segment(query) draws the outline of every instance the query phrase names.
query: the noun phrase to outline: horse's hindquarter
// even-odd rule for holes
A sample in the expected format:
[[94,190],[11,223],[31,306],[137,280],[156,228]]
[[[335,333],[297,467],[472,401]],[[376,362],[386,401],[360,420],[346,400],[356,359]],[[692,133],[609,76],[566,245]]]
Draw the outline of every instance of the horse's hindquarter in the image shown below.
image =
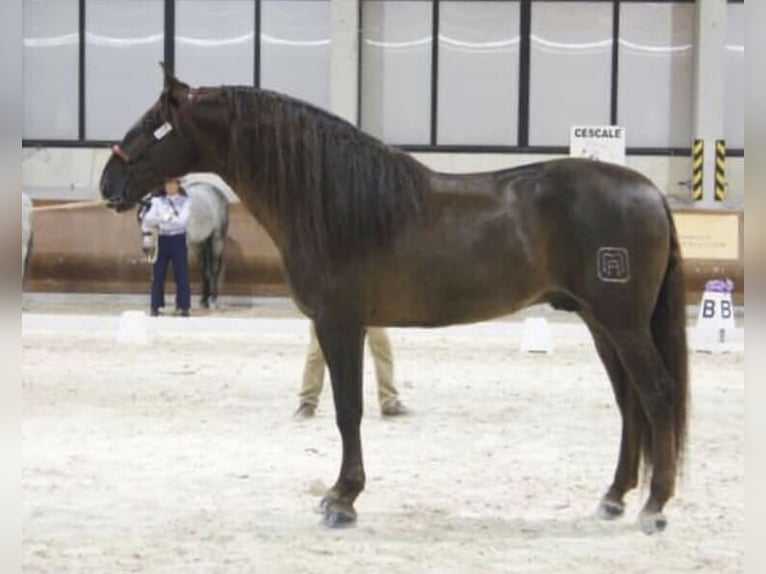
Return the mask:
[[511,313],[531,303],[538,296],[540,286],[535,231],[525,224],[529,208],[522,194],[516,189],[498,182],[495,173],[469,176],[436,175],[424,219],[409,226],[402,232],[388,251],[374,259],[366,279],[368,286],[368,320],[371,324],[436,325],[477,321]]
[[611,305],[642,306],[651,309],[667,266],[670,241],[670,225],[667,212],[660,193],[648,180],[638,173],[620,166],[584,160],[569,159],[549,163],[535,192],[534,209],[535,225],[539,230],[546,261],[546,271],[552,291],[565,292],[586,307],[597,301]]
[[222,203],[219,197],[220,192],[214,187],[206,182],[194,182],[185,185],[187,193],[191,200],[191,210],[187,229],[188,241],[192,244],[203,242],[213,234],[220,227],[226,216],[223,212],[227,205]]

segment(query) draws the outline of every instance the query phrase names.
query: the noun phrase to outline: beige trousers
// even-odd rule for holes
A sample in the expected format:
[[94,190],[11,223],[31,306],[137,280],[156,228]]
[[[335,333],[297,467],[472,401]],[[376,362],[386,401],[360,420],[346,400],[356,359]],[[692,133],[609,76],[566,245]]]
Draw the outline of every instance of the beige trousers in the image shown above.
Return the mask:
[[[366,340],[374,360],[375,369],[378,386],[378,398],[381,410],[390,406],[398,399],[398,392],[393,383],[393,358],[390,341],[384,328],[367,327]],[[316,406],[323,386],[325,367],[326,363],[312,322],[310,329],[310,340],[304,369],[302,387],[299,395],[301,404],[305,403]]]

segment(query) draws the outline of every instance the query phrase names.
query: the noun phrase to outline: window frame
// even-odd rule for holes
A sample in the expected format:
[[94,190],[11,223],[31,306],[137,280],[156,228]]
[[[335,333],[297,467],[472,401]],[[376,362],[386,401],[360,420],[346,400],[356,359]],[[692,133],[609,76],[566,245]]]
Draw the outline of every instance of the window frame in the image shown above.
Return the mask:
[[[73,122],[72,129],[76,134],[78,139],[81,137],[82,129],[80,120],[81,100],[80,94],[82,93],[80,78],[82,55],[84,49],[84,45],[82,41],[82,25],[81,18],[82,14],[78,4],[75,9],[74,18],[76,22],[77,34],[77,42],[75,47],[74,64],[78,76],[74,82],[75,97],[72,106],[77,116]],[[27,69],[26,64],[26,46],[24,46],[24,22],[22,22],[22,79],[21,83],[22,91],[26,88],[27,79],[24,75]],[[22,116],[22,137],[25,130],[26,110]],[[61,138],[69,142],[73,138]],[[24,15],[23,21],[26,19],[26,15]]]
[[[438,143],[438,120],[439,42],[432,42],[430,123],[431,131],[429,144],[391,144],[410,152],[541,154],[569,154],[568,146],[539,146],[529,145],[529,97],[531,52],[530,45],[532,2],[569,2],[573,0],[518,0],[520,4],[520,33],[518,114],[517,125],[518,132],[517,145],[447,145]],[[85,64],[86,0],[78,0],[78,34],[79,38],[78,57],[78,139],[22,139],[22,147],[28,148],[49,147],[72,148],[106,147],[115,141],[85,139]],[[591,2],[611,3],[613,7],[610,123],[615,125],[617,116],[617,94],[619,67],[619,31],[620,5],[636,2],[645,3],[694,3],[696,0],[587,0]],[[164,62],[171,71],[175,66],[175,0],[164,0]],[[262,0],[251,0],[255,3],[254,18],[255,31],[253,83],[254,87],[260,87],[261,55],[261,10]],[[690,147],[627,147],[626,154],[631,155],[690,156]],[[357,59],[358,72],[357,77],[357,125],[361,124],[362,73],[362,26],[357,30],[359,51]],[[440,4],[452,0],[432,0],[432,38],[438,38]],[[727,157],[744,157],[744,147],[738,148],[727,148]],[[358,5],[360,24],[365,0],[359,0]],[[727,3],[744,3],[744,0],[727,0]],[[508,0],[485,0],[503,2]]]
[[[531,51],[530,47],[532,8],[532,2],[560,3],[574,0],[520,0],[520,28],[519,87],[517,129],[517,145],[477,145],[473,144],[459,145],[438,143],[438,121],[439,43],[432,41],[431,76],[431,135],[429,144],[404,144],[390,142],[395,146],[410,152],[535,154],[569,154],[568,145],[553,146],[529,145],[529,107]],[[612,4],[612,48],[611,65],[610,124],[615,125],[617,121],[619,62],[620,5],[624,3],[695,3],[696,0],[588,0],[599,3]],[[656,155],[674,157],[691,157],[691,141],[688,147],[627,146],[626,154],[640,156]],[[438,38],[440,30],[440,5],[452,0],[432,0],[432,38]],[[361,123],[362,95],[362,75],[364,71],[360,64],[358,70],[358,108],[357,126]],[[727,148],[726,155],[732,157],[744,157],[744,148]],[[359,0],[359,22],[362,22],[362,11],[365,0]],[[363,49],[361,26],[358,45]],[[727,0],[727,3],[744,3],[744,0]],[[484,0],[502,2],[508,0]]]

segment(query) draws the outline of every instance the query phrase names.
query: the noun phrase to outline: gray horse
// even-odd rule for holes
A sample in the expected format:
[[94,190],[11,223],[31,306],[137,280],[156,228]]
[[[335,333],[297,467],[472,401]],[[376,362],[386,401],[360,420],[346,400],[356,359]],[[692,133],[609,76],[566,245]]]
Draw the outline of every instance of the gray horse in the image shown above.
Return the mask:
[[[187,244],[195,252],[201,272],[202,285],[201,306],[207,308],[211,307],[216,308],[223,265],[224,250],[229,220],[229,202],[223,190],[208,182],[199,180],[185,180],[182,187],[191,199],[191,213],[187,229]],[[139,205],[137,215],[142,234],[142,249],[152,263],[156,257],[157,235],[155,230],[143,224],[143,217],[149,206],[151,196],[147,196]]]

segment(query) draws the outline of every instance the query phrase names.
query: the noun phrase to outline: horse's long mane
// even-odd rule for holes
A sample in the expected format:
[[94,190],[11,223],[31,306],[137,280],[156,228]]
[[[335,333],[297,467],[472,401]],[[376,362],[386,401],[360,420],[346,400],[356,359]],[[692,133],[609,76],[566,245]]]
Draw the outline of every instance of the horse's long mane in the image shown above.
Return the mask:
[[237,180],[254,184],[255,190],[241,189],[238,193],[255,193],[279,219],[285,236],[294,243],[290,250],[307,258],[318,258],[331,266],[362,253],[375,245],[384,245],[401,227],[421,214],[428,170],[408,155],[384,144],[340,118],[311,105],[270,91],[244,87],[224,87],[223,91],[229,110],[232,132],[231,153]]

